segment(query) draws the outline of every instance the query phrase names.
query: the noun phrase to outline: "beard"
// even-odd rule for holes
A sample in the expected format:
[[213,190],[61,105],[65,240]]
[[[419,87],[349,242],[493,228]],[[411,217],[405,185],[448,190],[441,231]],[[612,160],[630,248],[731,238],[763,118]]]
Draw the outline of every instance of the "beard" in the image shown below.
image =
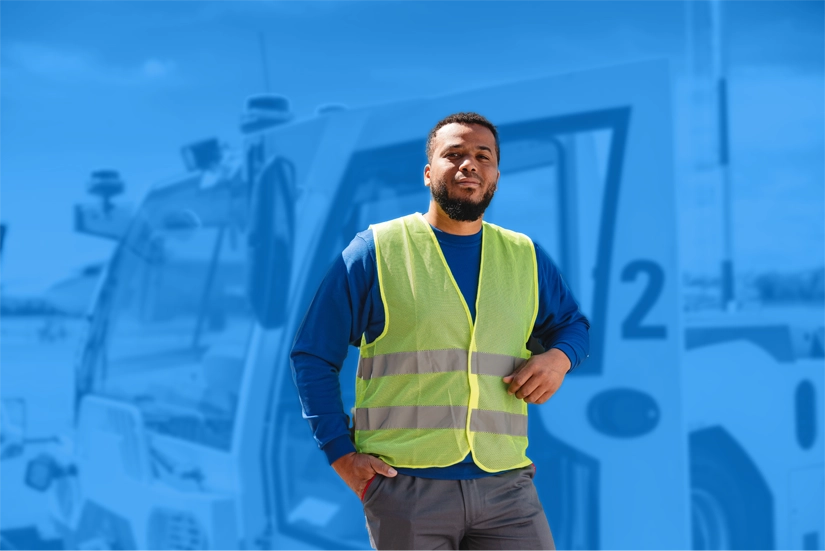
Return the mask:
[[442,179],[437,181],[436,185],[431,185],[430,189],[432,197],[447,215],[452,220],[463,222],[470,222],[478,220],[483,214],[490,203],[497,188],[495,183],[491,185],[486,189],[482,198],[476,203],[469,199],[450,197],[446,180]]

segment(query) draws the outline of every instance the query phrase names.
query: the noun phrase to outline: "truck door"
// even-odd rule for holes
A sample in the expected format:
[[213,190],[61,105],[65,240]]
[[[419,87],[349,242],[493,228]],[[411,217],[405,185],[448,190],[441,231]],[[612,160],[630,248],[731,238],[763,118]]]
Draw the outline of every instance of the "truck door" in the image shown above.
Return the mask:
[[[499,127],[502,153],[500,187],[484,219],[529,235],[551,254],[591,322],[591,356],[567,377],[562,388],[545,406],[531,406],[528,455],[539,467],[535,481],[559,548],[686,548],[689,544],[689,503],[686,437],[682,426],[679,356],[681,337],[678,314],[675,213],[668,67],[662,62],[649,62],[535,80],[431,100],[386,106],[351,115],[348,136],[354,147],[348,160],[308,178],[308,188],[330,180],[328,216],[305,229],[320,235],[295,263],[305,263],[301,273],[318,275],[296,279],[284,338],[275,369],[265,468],[270,471],[271,516],[275,532],[305,541],[313,547],[362,548],[368,544],[363,515],[356,499],[317,451],[302,417],[288,362],[290,344],[322,275],[355,233],[374,223],[427,208],[429,196],[422,179],[425,136],[435,121],[452,112],[471,110],[484,114]],[[345,411],[354,403],[354,378],[357,350],[352,348],[341,375]],[[342,142],[325,136],[323,143],[340,154]]]

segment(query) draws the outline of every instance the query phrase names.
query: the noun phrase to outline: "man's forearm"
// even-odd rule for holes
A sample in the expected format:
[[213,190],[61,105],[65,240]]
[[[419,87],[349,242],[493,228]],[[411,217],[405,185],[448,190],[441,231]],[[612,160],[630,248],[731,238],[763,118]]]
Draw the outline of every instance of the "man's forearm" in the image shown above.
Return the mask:
[[309,354],[297,352],[291,356],[293,375],[301,402],[303,417],[309,421],[312,432],[317,444],[325,453],[330,464],[343,455],[356,451],[351,439],[347,422],[348,418],[344,411],[341,396],[340,383],[337,369],[324,360]]

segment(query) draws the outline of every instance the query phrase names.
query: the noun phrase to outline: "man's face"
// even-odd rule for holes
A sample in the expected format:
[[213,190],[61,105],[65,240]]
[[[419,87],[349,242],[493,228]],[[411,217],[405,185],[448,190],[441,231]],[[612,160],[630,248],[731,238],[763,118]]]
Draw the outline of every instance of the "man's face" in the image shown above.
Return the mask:
[[492,199],[500,175],[495,150],[495,139],[491,131],[482,125],[452,123],[438,129],[433,141],[433,152],[431,162],[426,165],[424,172],[425,185],[429,186],[433,197],[451,219],[459,221],[474,221],[479,219]]

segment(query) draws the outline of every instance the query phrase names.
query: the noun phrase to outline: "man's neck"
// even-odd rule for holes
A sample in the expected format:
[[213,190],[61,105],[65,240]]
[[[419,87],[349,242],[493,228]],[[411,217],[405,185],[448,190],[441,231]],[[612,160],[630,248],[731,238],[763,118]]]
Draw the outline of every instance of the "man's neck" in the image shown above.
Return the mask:
[[431,200],[428,211],[423,216],[428,223],[438,229],[446,233],[457,235],[473,235],[481,231],[483,217],[471,222],[458,221],[451,219],[435,201]]

